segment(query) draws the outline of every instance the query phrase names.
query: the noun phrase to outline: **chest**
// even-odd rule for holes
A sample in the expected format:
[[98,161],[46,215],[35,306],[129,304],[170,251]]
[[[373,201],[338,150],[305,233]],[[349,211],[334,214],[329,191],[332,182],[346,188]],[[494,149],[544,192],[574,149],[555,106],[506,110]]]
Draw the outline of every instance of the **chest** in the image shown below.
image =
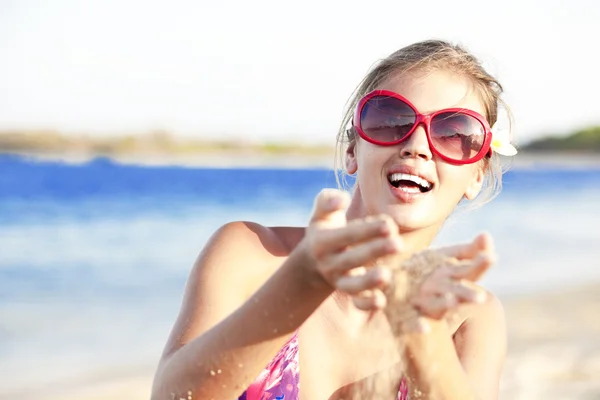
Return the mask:
[[[300,400],[317,399],[337,400],[359,398],[373,398],[373,393],[378,393],[377,398],[395,400],[404,372],[401,363],[401,343],[392,335],[390,327],[383,315],[374,318],[367,324],[358,324],[338,313],[325,311],[313,314],[301,328],[299,336],[300,396]],[[451,324],[451,332],[455,332],[464,318],[460,316]],[[360,393],[371,393],[365,396]]]
[[[396,339],[390,333],[386,333],[385,326],[374,322],[367,328],[358,329],[357,327],[337,321],[328,321],[316,316],[309,319],[303,326],[299,333],[300,399],[325,399],[329,400],[363,398],[357,395],[363,391],[372,392],[375,385],[380,390],[396,393],[402,377],[402,371],[400,367],[400,353]],[[395,399],[395,394],[390,399]]]

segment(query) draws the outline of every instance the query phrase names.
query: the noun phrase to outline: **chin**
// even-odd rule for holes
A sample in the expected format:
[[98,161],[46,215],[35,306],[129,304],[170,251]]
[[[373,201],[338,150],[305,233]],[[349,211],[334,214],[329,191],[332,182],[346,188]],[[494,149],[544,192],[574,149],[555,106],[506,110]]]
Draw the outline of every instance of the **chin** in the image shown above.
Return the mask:
[[431,224],[423,223],[423,221],[416,221],[409,219],[404,219],[394,218],[399,228],[400,233],[404,233],[413,232],[426,229],[431,227]]
[[408,207],[405,209],[399,210],[395,207],[390,207],[385,213],[391,216],[398,226],[401,232],[409,232],[429,228],[438,225],[431,217],[431,213],[424,210],[416,210],[412,207]]

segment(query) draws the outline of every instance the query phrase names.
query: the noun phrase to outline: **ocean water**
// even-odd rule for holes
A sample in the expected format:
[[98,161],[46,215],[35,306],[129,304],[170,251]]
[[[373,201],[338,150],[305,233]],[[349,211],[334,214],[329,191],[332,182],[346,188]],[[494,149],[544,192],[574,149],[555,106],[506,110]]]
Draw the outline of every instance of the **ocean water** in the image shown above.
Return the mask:
[[[336,187],[332,172],[322,169],[226,169],[124,166],[102,159],[81,165],[34,161],[12,156],[1,156],[0,165],[0,398],[80,379],[151,371],[156,363],[179,307],[187,274],[204,243],[219,226],[232,220],[251,220],[270,225],[302,225],[307,221],[314,196],[324,187]],[[453,216],[437,240],[436,246],[467,240],[484,230],[492,233],[501,259],[482,283],[502,296],[600,280],[600,169],[555,168],[514,169],[506,174],[503,194],[482,209]]]

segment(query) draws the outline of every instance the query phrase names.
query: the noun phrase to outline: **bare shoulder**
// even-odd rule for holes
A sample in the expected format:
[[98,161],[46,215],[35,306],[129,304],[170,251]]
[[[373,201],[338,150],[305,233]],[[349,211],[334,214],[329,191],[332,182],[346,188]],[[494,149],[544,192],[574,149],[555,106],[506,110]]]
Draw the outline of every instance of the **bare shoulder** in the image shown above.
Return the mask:
[[[200,254],[199,259],[212,255],[219,254],[225,250],[230,251],[233,247],[240,250],[237,254],[242,255],[241,251],[248,251],[256,255],[260,255],[276,257],[286,256],[289,252],[287,248],[286,235],[289,230],[295,228],[285,228],[264,226],[258,223],[247,221],[234,221],[226,224],[220,227],[211,237]],[[251,254],[243,253],[247,256]]]
[[454,322],[455,326],[452,330],[457,338],[465,335],[465,333],[469,333],[469,336],[476,335],[480,332],[483,334],[483,330],[493,329],[499,331],[505,331],[505,313],[504,308],[499,298],[490,291],[487,291],[487,297],[485,302],[478,304],[465,304],[459,310],[457,317]]
[[[264,281],[286,259],[302,237],[305,228],[293,227],[271,227],[248,221],[235,221],[223,225],[214,233],[200,253],[194,265],[190,278],[192,282],[197,281],[197,274],[202,275],[206,279],[208,274],[216,276],[218,282],[222,282],[219,276],[225,276],[230,283],[235,283],[240,292],[244,292],[248,295],[248,290],[243,290],[246,286],[252,293],[255,288],[253,282],[258,281]],[[220,286],[217,282],[213,284]]]
[[[204,258],[212,256],[219,256],[223,253],[236,256],[245,257],[249,256],[266,257],[287,257],[302,238],[304,234],[304,228],[298,227],[271,227],[248,221],[234,221],[226,224],[219,228],[212,236],[201,252],[198,261],[205,261]],[[232,253],[234,249],[239,250]]]
[[301,239],[304,229],[293,227],[268,227],[254,222],[244,221],[234,221],[226,224],[217,229],[204,246],[197,257],[187,280],[180,310],[163,355],[168,355],[215,325],[232,313],[246,301],[275,271],[285,260],[289,254]]

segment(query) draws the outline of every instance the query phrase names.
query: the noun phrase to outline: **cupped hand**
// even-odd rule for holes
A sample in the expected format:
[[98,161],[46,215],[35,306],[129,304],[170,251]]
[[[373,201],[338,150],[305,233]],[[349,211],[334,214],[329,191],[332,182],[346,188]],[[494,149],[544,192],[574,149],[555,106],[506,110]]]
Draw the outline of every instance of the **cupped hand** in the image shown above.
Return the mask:
[[332,189],[324,189],[316,197],[311,218],[302,243],[302,249],[307,257],[306,267],[309,273],[319,281],[328,285],[334,290],[338,290],[351,295],[358,308],[365,310],[375,310],[385,306],[386,298],[382,290],[389,285],[392,275],[389,266],[376,266],[377,260],[402,253],[402,245],[397,226],[389,216],[375,216],[347,221],[346,210],[350,203],[350,196],[344,192]]
[[407,324],[422,330],[422,322],[418,318],[423,317],[438,320],[446,317],[462,303],[480,303],[486,301],[487,292],[475,283],[489,270],[495,261],[496,257],[491,236],[487,234],[480,234],[472,242],[433,250],[427,250],[416,254],[399,265],[394,271],[393,290],[387,291],[389,305],[385,308],[389,320],[395,324]]

